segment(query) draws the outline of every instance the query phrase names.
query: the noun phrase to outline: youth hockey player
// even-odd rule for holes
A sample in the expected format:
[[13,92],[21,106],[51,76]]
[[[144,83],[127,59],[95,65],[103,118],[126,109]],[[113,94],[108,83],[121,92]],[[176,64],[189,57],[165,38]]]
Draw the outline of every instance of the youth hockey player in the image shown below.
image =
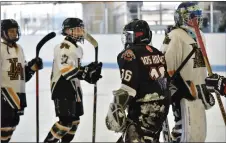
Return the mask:
[[[212,95],[206,87],[205,83],[205,79],[207,76],[207,72],[201,51],[198,47],[194,29],[188,24],[191,14],[194,14],[198,19],[199,26],[203,25],[202,24],[202,12],[196,3],[192,2],[182,2],[178,7],[175,13],[175,19],[176,27],[171,28],[171,32],[167,34],[166,38],[164,41],[165,55],[167,66],[167,70],[170,76],[176,75],[176,79],[172,81],[170,85],[171,89],[172,97],[172,107],[175,119],[175,126],[172,131],[172,138],[174,142],[205,142],[206,134],[206,119],[205,110],[210,109],[215,103],[214,99]],[[194,48],[196,48],[195,52],[182,69],[179,73],[175,73],[175,72],[192,50]],[[202,40],[204,37],[202,33]],[[205,43],[205,39],[203,42]]]
[[[122,52],[118,54],[117,59],[121,75],[121,86],[117,91],[113,91],[114,99],[109,108],[106,119],[106,125],[108,129],[117,132],[123,133],[123,139],[118,141],[129,143],[138,142],[159,142],[159,138],[162,127],[163,122],[167,116],[170,102],[169,101],[169,95],[167,78],[165,61],[164,56],[161,52],[152,46],[148,45],[151,41],[152,37],[152,33],[147,22],[143,20],[136,19],[126,24],[123,30],[125,48]],[[126,108],[128,112],[128,115],[126,115]]]
[[55,47],[54,52],[54,58],[52,70],[51,80],[51,84],[52,100],[54,101],[55,107],[56,116],[59,117],[59,121],[54,124],[51,129],[44,141],[45,142],[57,142],[61,139],[61,142],[71,142],[74,137],[76,131],[80,121],[80,116],[84,115],[83,114],[83,105],[82,90],[80,86],[80,80],[84,80],[89,83],[93,84],[97,82],[101,76],[102,63],[92,63],[86,66],[82,67],[80,64],[80,60],[83,56],[83,52],[82,47],[78,44],[84,42],[84,24],[82,20],[78,18],[68,18],[63,21],[62,28],[62,35],[67,36],[60,44]]
[[5,19],[1,21],[1,55],[0,59],[1,63],[1,80],[2,78],[1,85],[1,143],[9,142],[16,127],[19,123],[20,119],[20,116],[24,114],[24,110],[27,106],[26,99],[25,87],[25,83],[30,80],[33,75],[35,71],[43,68],[43,64],[41,59],[32,59],[30,62],[26,63],[24,53],[22,47],[16,43],[20,37],[20,29],[18,24],[15,20],[11,19]]
[[216,74],[212,74],[214,75],[208,77],[205,79],[207,87],[207,88],[211,90],[212,89],[216,90],[214,91],[220,93],[220,95],[225,96],[226,98],[226,78],[215,73]]

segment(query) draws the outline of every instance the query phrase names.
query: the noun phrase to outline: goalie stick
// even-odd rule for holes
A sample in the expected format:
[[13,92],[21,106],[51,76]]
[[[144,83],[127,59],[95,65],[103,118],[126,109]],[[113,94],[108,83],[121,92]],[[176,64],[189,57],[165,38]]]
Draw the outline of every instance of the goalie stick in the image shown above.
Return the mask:
[[[94,86],[94,93],[93,108],[93,121],[92,136],[92,143],[95,143],[96,127],[96,115],[97,99],[97,83],[95,83]],[[88,33],[86,31],[85,35],[85,39],[94,46],[95,50],[95,61],[97,64],[98,60],[98,44],[96,40]]]
[[[199,30],[199,26],[197,21],[198,21],[194,14],[191,14],[191,18],[192,18],[189,22],[189,26],[190,24],[193,28],[194,26],[196,36],[198,41],[198,45],[200,46],[204,60],[206,66],[208,71],[209,76],[213,75],[213,74],[208,58],[205,48],[204,44],[203,43],[201,35]],[[221,113],[226,127],[226,114],[221,98],[219,94],[217,93],[216,92],[216,96],[219,106],[219,107],[221,111]]]
[[[37,69],[36,74],[36,142],[39,143],[39,73]],[[56,33],[54,32],[52,32],[48,34],[40,40],[36,47],[36,60],[39,56],[39,53],[43,45],[50,40],[56,36]]]

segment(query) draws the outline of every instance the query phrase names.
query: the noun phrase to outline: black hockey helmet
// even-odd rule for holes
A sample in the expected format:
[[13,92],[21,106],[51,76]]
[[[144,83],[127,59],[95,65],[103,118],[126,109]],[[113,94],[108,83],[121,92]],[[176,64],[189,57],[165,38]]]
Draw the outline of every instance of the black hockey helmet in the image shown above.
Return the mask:
[[[1,38],[2,38],[6,41],[10,43],[17,42],[19,40],[20,36],[20,28],[17,22],[13,19],[3,19],[5,20],[1,20]],[[14,39],[10,39],[10,37],[8,35],[8,30],[11,28],[17,28],[17,37]]]
[[79,41],[84,40],[84,36],[75,37],[71,37],[73,36],[67,34],[66,32],[65,34],[65,30],[68,28],[72,28],[79,27],[84,29],[84,25],[83,20],[82,20],[78,18],[68,18],[64,20],[62,26],[62,35],[64,36],[68,36],[72,38],[77,41]]
[[143,20],[135,19],[133,20],[124,26],[123,31],[122,40],[124,44],[149,44],[151,42],[152,38],[152,31],[151,31],[149,26],[147,22]]

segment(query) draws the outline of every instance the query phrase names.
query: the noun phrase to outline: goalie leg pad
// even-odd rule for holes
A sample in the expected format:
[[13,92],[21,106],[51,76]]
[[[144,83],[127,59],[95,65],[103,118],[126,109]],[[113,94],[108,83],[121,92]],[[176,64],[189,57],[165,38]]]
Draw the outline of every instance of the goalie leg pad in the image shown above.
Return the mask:
[[206,134],[206,118],[205,109],[202,103],[202,100],[198,99],[193,101],[188,101],[188,100],[183,98],[180,103],[181,107],[181,112],[182,120],[181,118],[182,124],[182,133],[180,142],[205,142]]
[[125,130],[126,126],[126,118],[127,120],[125,112],[123,108],[120,104],[115,103],[111,103],[109,107],[109,108],[106,119],[106,125],[108,129],[116,132],[123,132]]

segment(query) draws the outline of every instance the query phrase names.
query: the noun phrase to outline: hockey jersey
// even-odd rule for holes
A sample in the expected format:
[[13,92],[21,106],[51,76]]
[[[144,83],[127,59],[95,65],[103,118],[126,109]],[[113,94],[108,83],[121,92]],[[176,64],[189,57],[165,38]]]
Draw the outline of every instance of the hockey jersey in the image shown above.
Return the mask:
[[[197,49],[193,55],[188,61],[180,72],[180,74],[184,81],[188,81],[191,82],[191,86],[192,94],[195,98],[197,95],[197,91],[194,85],[198,85],[205,84],[205,79],[207,76],[207,71],[201,51],[201,50],[198,46],[196,38],[194,29],[190,27],[184,26],[180,27],[182,28],[177,28],[172,30],[166,37],[163,44],[162,49],[165,54],[166,61],[167,65],[167,69],[168,73],[172,76],[177,69],[192,50],[195,45]],[[204,45],[206,45],[205,42],[205,38],[202,32],[200,31]]]
[[24,54],[23,50],[19,44],[16,44],[17,48],[7,46],[5,43],[1,42],[1,80],[2,78],[1,85],[1,97],[2,95],[5,100],[7,100],[11,107],[18,110],[27,106],[26,104],[25,87],[26,78],[25,73],[25,69],[26,63]]
[[51,80],[51,85],[52,99],[60,99],[75,100],[81,103],[82,93],[80,86],[80,82],[78,78],[76,78],[77,74],[79,73],[80,59],[82,59],[83,53],[82,47],[76,43],[73,43],[72,40],[66,38],[65,40],[54,48],[54,57],[52,69]]
[[153,128],[152,132],[153,131],[157,131],[161,128],[161,124],[165,118],[168,112],[169,103],[168,99],[169,95],[167,83],[166,66],[164,55],[160,51],[153,47],[148,45],[135,45],[131,47],[124,50],[118,55],[117,59],[121,75],[121,89],[127,91],[129,95],[134,97],[129,104],[128,113],[128,117],[136,122],[140,122],[142,127],[148,129]]

